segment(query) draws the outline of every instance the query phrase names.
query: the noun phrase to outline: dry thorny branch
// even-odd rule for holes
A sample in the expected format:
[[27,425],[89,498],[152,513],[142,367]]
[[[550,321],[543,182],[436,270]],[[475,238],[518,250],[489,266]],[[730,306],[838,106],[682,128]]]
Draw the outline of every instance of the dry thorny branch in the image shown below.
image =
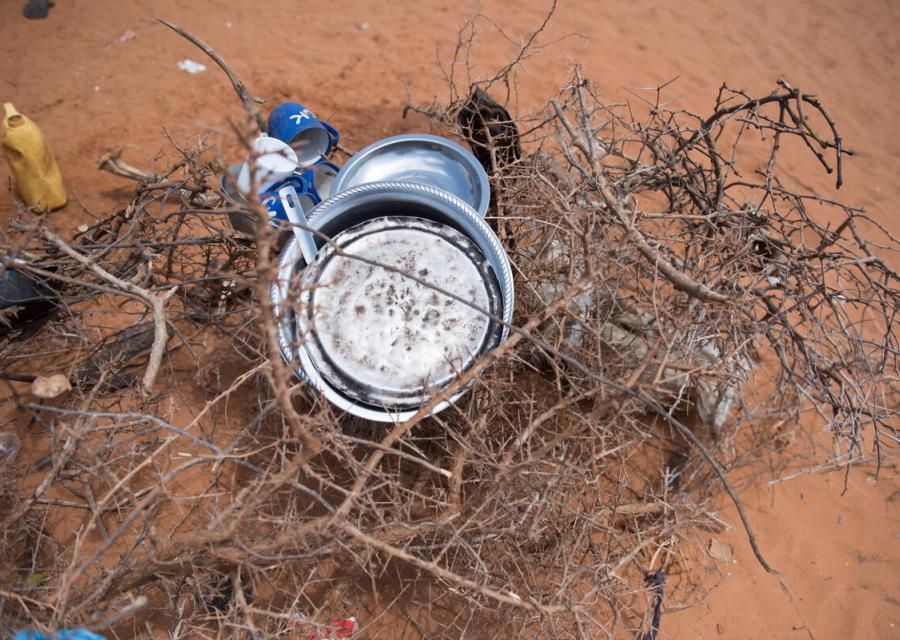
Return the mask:
[[[120,638],[164,632],[172,637],[233,636],[240,628],[271,637],[306,637],[331,618],[356,614],[367,637],[640,637],[652,627],[645,575],[665,572],[682,602],[694,600],[689,560],[692,532],[722,526],[707,500],[722,483],[740,507],[726,474],[739,465],[775,460],[798,447],[794,424],[811,410],[849,459],[880,460],[895,442],[898,276],[879,254],[898,250],[897,241],[863,211],[793,187],[780,169],[779,154],[804,148],[841,184],[843,145],[833,120],[818,99],[785,82],[760,98],[722,87],[709,117],[669,111],[656,96],[636,114],[629,105],[605,104],[581,72],[537,113],[517,117],[522,149],[511,154],[499,121],[476,135],[458,124],[470,90],[514,86],[517,63],[529,55],[533,37],[503,71],[482,83],[451,81],[449,104],[412,108],[452,135],[467,131],[489,162],[494,198],[489,218],[507,244],[517,273],[518,307],[510,338],[409,421],[386,428],[345,418],[299,383],[278,356],[274,312],[266,294],[273,277],[275,237],[260,209],[236,210],[216,193],[222,167],[205,143],[177,148],[178,161],[158,173],[122,165],[118,153],[106,159],[138,184],[128,206],[65,241],[39,218],[21,216],[2,236],[6,268],[29,273],[59,292],[56,315],[1,347],[7,394],[4,426],[42,454],[0,468],[3,562],[0,628],[86,626]],[[69,375],[74,392],[40,403],[13,381],[58,372]],[[257,216],[259,236],[240,239],[226,226],[229,212]],[[459,404],[432,418],[427,410],[469,382],[474,388]],[[461,32],[456,63],[469,57],[474,23]],[[254,134],[253,110],[235,128],[245,143]]]

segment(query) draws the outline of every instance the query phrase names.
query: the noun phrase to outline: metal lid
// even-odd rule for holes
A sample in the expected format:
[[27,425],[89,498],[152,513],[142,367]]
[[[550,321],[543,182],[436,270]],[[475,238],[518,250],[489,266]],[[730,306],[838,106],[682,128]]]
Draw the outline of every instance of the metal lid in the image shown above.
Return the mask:
[[430,220],[410,217],[380,217],[361,223],[336,235],[332,243],[323,247],[301,277],[296,332],[312,365],[333,387],[360,402],[393,410],[421,404],[471,366],[475,358],[499,344],[503,326],[484,314],[502,317],[502,302],[499,284],[486,258],[474,242],[452,227]]

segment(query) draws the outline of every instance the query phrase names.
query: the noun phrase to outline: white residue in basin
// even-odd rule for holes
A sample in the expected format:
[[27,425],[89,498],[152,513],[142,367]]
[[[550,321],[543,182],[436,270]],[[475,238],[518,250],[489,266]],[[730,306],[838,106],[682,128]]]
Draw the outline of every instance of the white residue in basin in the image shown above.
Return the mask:
[[483,309],[489,309],[489,295],[482,276],[470,258],[456,246],[440,236],[419,229],[388,229],[361,237],[343,249],[346,253],[393,267],[404,273],[399,273],[348,257],[334,256],[322,270],[314,296],[314,324],[322,346],[337,367],[361,383],[382,389],[414,389],[425,383],[431,384],[449,377],[476,354],[484,341],[490,320],[471,307],[403,275],[407,273],[460,297]]

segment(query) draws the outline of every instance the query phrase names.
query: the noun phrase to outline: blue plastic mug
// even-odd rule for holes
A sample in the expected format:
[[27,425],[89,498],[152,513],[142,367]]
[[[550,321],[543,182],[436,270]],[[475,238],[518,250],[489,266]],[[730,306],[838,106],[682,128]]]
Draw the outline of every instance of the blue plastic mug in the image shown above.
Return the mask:
[[264,193],[260,194],[260,201],[267,210],[272,225],[278,226],[283,222],[288,222],[288,218],[282,204],[278,191],[283,187],[289,185],[294,186],[299,198],[299,203],[304,212],[308,212],[319,202],[310,191],[310,184],[303,175],[294,174],[288,178],[274,185]]
[[339,132],[329,124],[319,119],[309,110],[299,103],[288,102],[280,104],[272,110],[268,117],[267,132],[269,136],[277,138],[290,145],[296,151],[300,166],[309,166],[325,158],[340,138]]
[[301,171],[301,175],[306,181],[308,185],[308,191],[317,204],[322,201],[330,197],[332,193],[332,187],[339,169],[335,164],[326,161],[314,164],[313,166]]

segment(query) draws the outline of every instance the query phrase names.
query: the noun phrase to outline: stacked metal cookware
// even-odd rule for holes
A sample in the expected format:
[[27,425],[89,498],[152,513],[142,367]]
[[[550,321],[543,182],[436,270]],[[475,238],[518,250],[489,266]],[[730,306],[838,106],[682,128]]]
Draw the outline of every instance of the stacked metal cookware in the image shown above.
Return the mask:
[[[484,218],[491,197],[485,170],[468,150],[448,139],[423,133],[385,138],[357,152],[341,169],[326,160],[340,134],[296,102],[277,106],[269,116],[267,135],[254,142],[254,155],[244,164],[230,167],[222,182],[223,193],[238,204],[253,196],[266,206],[273,224],[285,227],[277,280],[270,291],[280,319],[279,340],[283,355],[295,372],[338,408],[364,419],[389,422],[408,419],[428,403],[433,414],[462,397],[469,385],[446,391],[480,357],[506,340],[514,302],[513,279],[507,255]],[[232,214],[232,225],[249,232],[252,220]]]

